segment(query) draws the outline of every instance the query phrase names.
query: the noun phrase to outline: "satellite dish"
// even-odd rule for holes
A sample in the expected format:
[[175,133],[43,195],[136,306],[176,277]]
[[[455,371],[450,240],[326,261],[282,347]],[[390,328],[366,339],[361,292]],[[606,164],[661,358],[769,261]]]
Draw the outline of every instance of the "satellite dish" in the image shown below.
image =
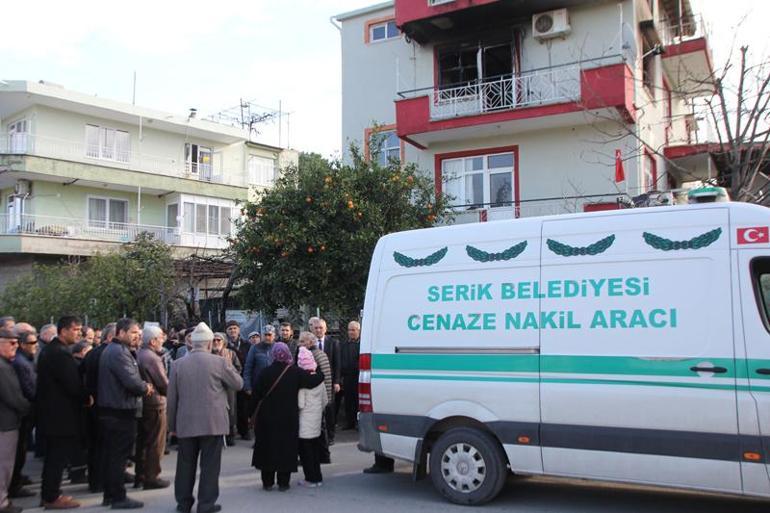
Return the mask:
[[636,62],[637,54],[637,50],[636,35],[632,26],[625,22],[621,25],[621,33],[620,37],[621,41],[621,52],[627,62]]

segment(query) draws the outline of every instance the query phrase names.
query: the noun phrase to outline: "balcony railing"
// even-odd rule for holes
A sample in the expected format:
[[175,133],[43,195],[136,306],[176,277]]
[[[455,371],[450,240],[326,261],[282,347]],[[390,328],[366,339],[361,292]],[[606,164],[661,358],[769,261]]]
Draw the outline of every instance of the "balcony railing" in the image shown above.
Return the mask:
[[708,35],[708,28],[701,14],[682,17],[678,20],[664,19],[659,22],[661,40],[664,46],[676,45],[690,40],[707,37]]
[[0,133],[0,154],[32,155],[50,158],[69,160],[102,166],[203,181],[245,187],[246,183],[245,171],[241,170],[224,170],[221,160],[221,154],[214,152],[211,163],[186,162],[183,158],[176,159],[123,150],[115,150],[107,153],[111,158],[100,155],[99,148],[81,142],[23,133]]
[[54,237],[109,242],[126,243],[135,241],[140,234],[146,233],[151,234],[157,239],[172,245],[180,245],[180,233],[179,228],[138,224],[88,220],[53,216],[0,214],[0,235],[28,235],[46,237]]
[[432,120],[437,120],[528,107],[576,101],[580,98],[581,88],[581,74],[579,65],[571,65],[500,76],[452,87],[421,89],[399,93],[402,98],[431,95],[430,114]]

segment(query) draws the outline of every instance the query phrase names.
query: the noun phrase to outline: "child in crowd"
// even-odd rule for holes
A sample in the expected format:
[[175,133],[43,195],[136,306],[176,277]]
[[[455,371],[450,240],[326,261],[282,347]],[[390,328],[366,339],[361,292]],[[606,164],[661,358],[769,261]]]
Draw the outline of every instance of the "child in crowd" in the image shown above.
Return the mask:
[[[297,484],[313,488],[322,486],[321,461],[321,433],[323,413],[328,401],[327,392],[323,382],[312,389],[301,389],[298,394],[298,404],[300,413],[299,422],[299,453],[305,479]],[[317,365],[312,353],[306,347],[300,347],[298,354],[298,366],[312,374],[316,372]]]

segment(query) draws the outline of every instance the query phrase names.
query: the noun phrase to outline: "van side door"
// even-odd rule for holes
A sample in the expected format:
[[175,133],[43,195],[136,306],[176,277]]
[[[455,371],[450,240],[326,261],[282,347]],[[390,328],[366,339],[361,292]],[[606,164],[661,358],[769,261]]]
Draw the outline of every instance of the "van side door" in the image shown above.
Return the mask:
[[727,210],[715,208],[681,210],[649,209],[619,214],[547,220],[543,223],[541,329],[541,389],[542,411],[541,440],[543,451],[544,473],[735,492],[741,490],[736,412],[735,367],[731,317],[725,313],[732,310]]
[[740,249],[734,252],[737,256],[740,297],[740,309],[735,313],[741,317],[742,343],[736,343],[737,356],[741,365],[738,398],[740,431],[742,440],[742,467],[744,492],[755,494],[770,494],[770,481],[768,477],[770,458],[770,249]]

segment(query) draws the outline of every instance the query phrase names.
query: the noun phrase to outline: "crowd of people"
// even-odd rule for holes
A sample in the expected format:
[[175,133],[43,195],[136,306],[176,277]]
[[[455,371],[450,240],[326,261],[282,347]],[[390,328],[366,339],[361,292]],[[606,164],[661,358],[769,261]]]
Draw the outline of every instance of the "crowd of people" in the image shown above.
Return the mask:
[[[87,483],[90,493],[102,492],[102,504],[113,509],[140,509],[144,504],[127,496],[126,485],[147,489],[167,488],[172,484],[161,477],[161,461],[170,443],[178,446],[174,491],[178,512],[189,513],[195,503],[193,489],[200,460],[197,513],[219,512],[219,473],[223,445],[234,445],[236,437],[253,441],[252,465],[260,471],[263,489],[287,491],[300,462],[304,476],[298,485],[316,488],[323,484],[321,465],[332,461],[329,448],[334,444],[338,420],[342,429],[356,429],[360,324],[350,321],[345,341],[328,335],[326,321],[317,317],[309,319],[308,330],[295,334],[292,324],[268,325],[243,337],[238,322],[228,321],[224,332],[215,333],[203,322],[191,328],[166,330],[151,322],[143,326],[131,319],[121,319],[100,328],[84,326],[78,317],[66,316],[39,329],[9,317],[0,317],[0,513],[19,513],[22,509],[12,504],[11,499],[36,495],[28,488],[32,481],[24,472],[29,451],[43,459],[40,505],[47,509],[69,509],[81,506],[76,499],[61,492],[65,470],[71,483]],[[368,472],[392,471],[392,461],[379,457]]]

